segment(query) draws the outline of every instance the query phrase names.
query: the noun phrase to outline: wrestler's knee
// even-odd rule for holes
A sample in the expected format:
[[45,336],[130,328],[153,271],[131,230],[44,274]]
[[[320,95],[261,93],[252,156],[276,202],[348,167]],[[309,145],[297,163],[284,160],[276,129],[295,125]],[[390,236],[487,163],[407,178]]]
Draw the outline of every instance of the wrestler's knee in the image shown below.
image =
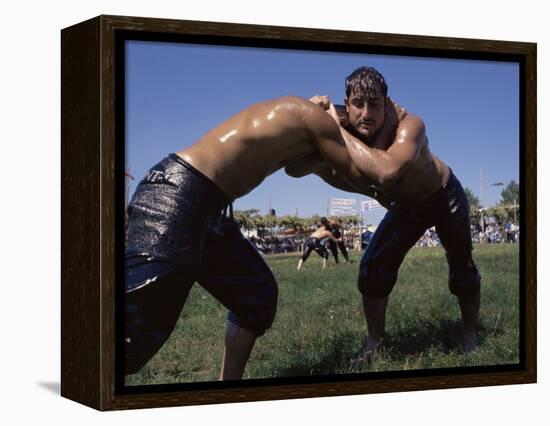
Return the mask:
[[481,281],[479,273],[477,271],[472,272],[465,276],[459,277],[451,277],[449,280],[449,289],[452,294],[458,297],[472,297],[476,295],[480,290],[480,285]]
[[159,351],[172,332],[181,309],[179,305],[165,304],[162,310],[156,302],[150,306],[145,301],[153,299],[154,293],[149,288],[142,292],[138,290],[126,295],[124,307],[124,364],[125,374],[132,374],[138,371]]
[[263,292],[263,297],[264,301],[258,321],[261,332],[259,335],[263,334],[267,329],[271,328],[275,318],[277,308],[278,292],[278,287],[274,277],[271,275],[264,286]]
[[397,279],[397,273],[389,270],[383,266],[380,262],[375,262],[370,259],[364,259],[361,261],[358,279],[358,290],[365,296],[371,298],[380,298],[388,296],[391,292]]
[[127,318],[125,323],[124,338],[124,370],[125,374],[135,374],[154,356],[163,345],[171,333],[172,329],[158,329],[148,330],[149,324],[138,318]]
[[271,327],[274,321],[277,309],[278,287],[273,275],[269,274],[264,277],[262,283],[254,294],[241,304],[239,308],[229,312],[228,320],[235,324],[252,332],[259,336],[263,335],[267,329]]
[[480,290],[481,277],[475,264],[471,258],[466,260],[462,260],[459,262],[449,262],[450,269],[449,270],[449,289],[452,294],[458,297],[471,297],[476,295]]

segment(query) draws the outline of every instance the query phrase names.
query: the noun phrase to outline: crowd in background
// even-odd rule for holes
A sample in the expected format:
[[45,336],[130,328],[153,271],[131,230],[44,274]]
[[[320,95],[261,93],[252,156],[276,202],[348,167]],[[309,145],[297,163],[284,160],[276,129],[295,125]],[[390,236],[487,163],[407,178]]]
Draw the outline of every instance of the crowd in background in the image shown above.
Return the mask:
[[[286,253],[299,252],[303,251],[303,245],[307,237],[304,233],[300,235],[288,236],[287,237],[269,236],[263,238],[251,236],[248,239],[261,254],[271,254]],[[355,237],[354,233],[346,233],[343,238],[347,248],[350,249],[356,247],[355,240],[359,237]]]
[[[477,224],[471,224],[472,240],[475,243],[487,244],[502,243],[515,243],[519,241],[520,231],[519,225],[509,222],[501,224],[497,223],[488,224],[483,228]],[[254,236],[247,238],[257,249],[261,254],[272,254],[301,252],[308,233],[288,236],[266,236],[262,237]],[[365,231],[361,234],[359,229],[349,229],[344,231],[343,238],[347,248],[357,250],[364,249],[369,239],[364,236],[368,234],[372,235],[371,231]],[[419,239],[415,245],[417,247],[436,247],[442,245],[434,226],[425,231],[424,235]]]
[[472,225],[472,238],[474,242],[481,243],[515,243],[519,241],[520,235],[520,229],[519,225],[509,222],[502,224],[496,223],[487,225],[484,229],[478,225]]
[[[475,243],[485,244],[504,243],[515,243],[519,241],[520,231],[519,225],[509,222],[503,223],[505,224],[495,223],[486,225],[483,229],[480,224],[472,224],[471,227],[472,241]],[[416,244],[416,247],[435,247],[441,244],[440,240],[434,227],[428,229]]]
[[256,248],[260,253],[265,254],[288,253],[299,251],[301,252],[305,237],[301,236],[279,237],[272,236],[263,238],[257,237],[250,237],[249,240]]

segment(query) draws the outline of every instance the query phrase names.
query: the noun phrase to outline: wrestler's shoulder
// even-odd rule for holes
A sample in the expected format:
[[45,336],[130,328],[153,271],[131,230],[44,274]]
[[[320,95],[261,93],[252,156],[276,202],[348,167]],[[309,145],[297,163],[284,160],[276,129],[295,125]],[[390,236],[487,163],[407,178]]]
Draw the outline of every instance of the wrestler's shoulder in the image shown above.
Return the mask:
[[398,127],[398,131],[404,131],[408,133],[414,132],[417,133],[423,133],[426,127],[424,121],[420,116],[407,112],[407,115],[399,122]]
[[406,115],[400,120],[400,125],[409,125],[407,126],[416,125],[424,125],[424,120],[419,116],[415,114],[408,111],[407,111]]
[[298,124],[301,126],[306,126],[316,130],[316,132],[321,132],[327,129],[334,132],[335,123],[333,119],[320,107],[307,99],[294,95],[285,95],[256,105],[250,112],[261,111],[265,112],[267,109],[273,123],[280,124],[282,119],[286,125]]
[[307,108],[311,108],[316,106],[313,103],[306,99],[302,97],[294,95],[284,95],[269,101],[272,103],[278,105],[282,107],[286,107],[293,108],[291,107]]
[[301,97],[293,95],[286,95],[275,98],[259,102],[251,106],[245,111],[252,113],[268,110],[275,112],[273,113],[286,111],[291,112],[297,112],[297,110],[303,111],[316,106],[313,103]]

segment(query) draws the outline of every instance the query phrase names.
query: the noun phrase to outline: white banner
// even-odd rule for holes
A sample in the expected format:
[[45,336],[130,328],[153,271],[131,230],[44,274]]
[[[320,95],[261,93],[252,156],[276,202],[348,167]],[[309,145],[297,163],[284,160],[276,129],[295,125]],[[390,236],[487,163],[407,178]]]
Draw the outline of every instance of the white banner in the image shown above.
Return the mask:
[[363,212],[373,210],[382,208],[382,207],[378,201],[374,200],[370,200],[366,201],[362,201],[361,203],[361,207]]
[[330,203],[330,216],[357,216],[356,205],[356,199],[349,199],[331,198]]

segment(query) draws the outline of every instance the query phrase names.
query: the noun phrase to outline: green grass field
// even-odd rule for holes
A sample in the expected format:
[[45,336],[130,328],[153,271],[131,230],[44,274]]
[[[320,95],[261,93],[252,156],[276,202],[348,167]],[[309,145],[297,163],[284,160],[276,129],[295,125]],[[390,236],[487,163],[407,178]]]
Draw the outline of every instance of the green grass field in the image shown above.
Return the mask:
[[[475,352],[464,354],[461,348],[461,325],[458,304],[447,288],[447,265],[442,248],[415,248],[410,251],[401,268],[398,281],[390,297],[387,314],[385,347],[373,362],[357,364],[355,360],[366,340],[366,327],[356,282],[360,252],[351,252],[352,265],[335,265],[331,257],[327,271],[321,271],[321,259],[313,253],[298,274],[295,270],[298,257],[294,255],[276,255],[266,258],[279,283],[279,298],[277,316],[272,328],[262,337],[258,339],[246,369],[244,379],[328,374],[510,364],[519,362],[519,245],[475,245],[474,256],[482,277],[482,294],[479,330],[480,346]],[[227,310],[199,286],[194,285],[174,332],[164,346],[139,373],[126,378],[126,385],[161,384],[217,380],[220,369]]]

